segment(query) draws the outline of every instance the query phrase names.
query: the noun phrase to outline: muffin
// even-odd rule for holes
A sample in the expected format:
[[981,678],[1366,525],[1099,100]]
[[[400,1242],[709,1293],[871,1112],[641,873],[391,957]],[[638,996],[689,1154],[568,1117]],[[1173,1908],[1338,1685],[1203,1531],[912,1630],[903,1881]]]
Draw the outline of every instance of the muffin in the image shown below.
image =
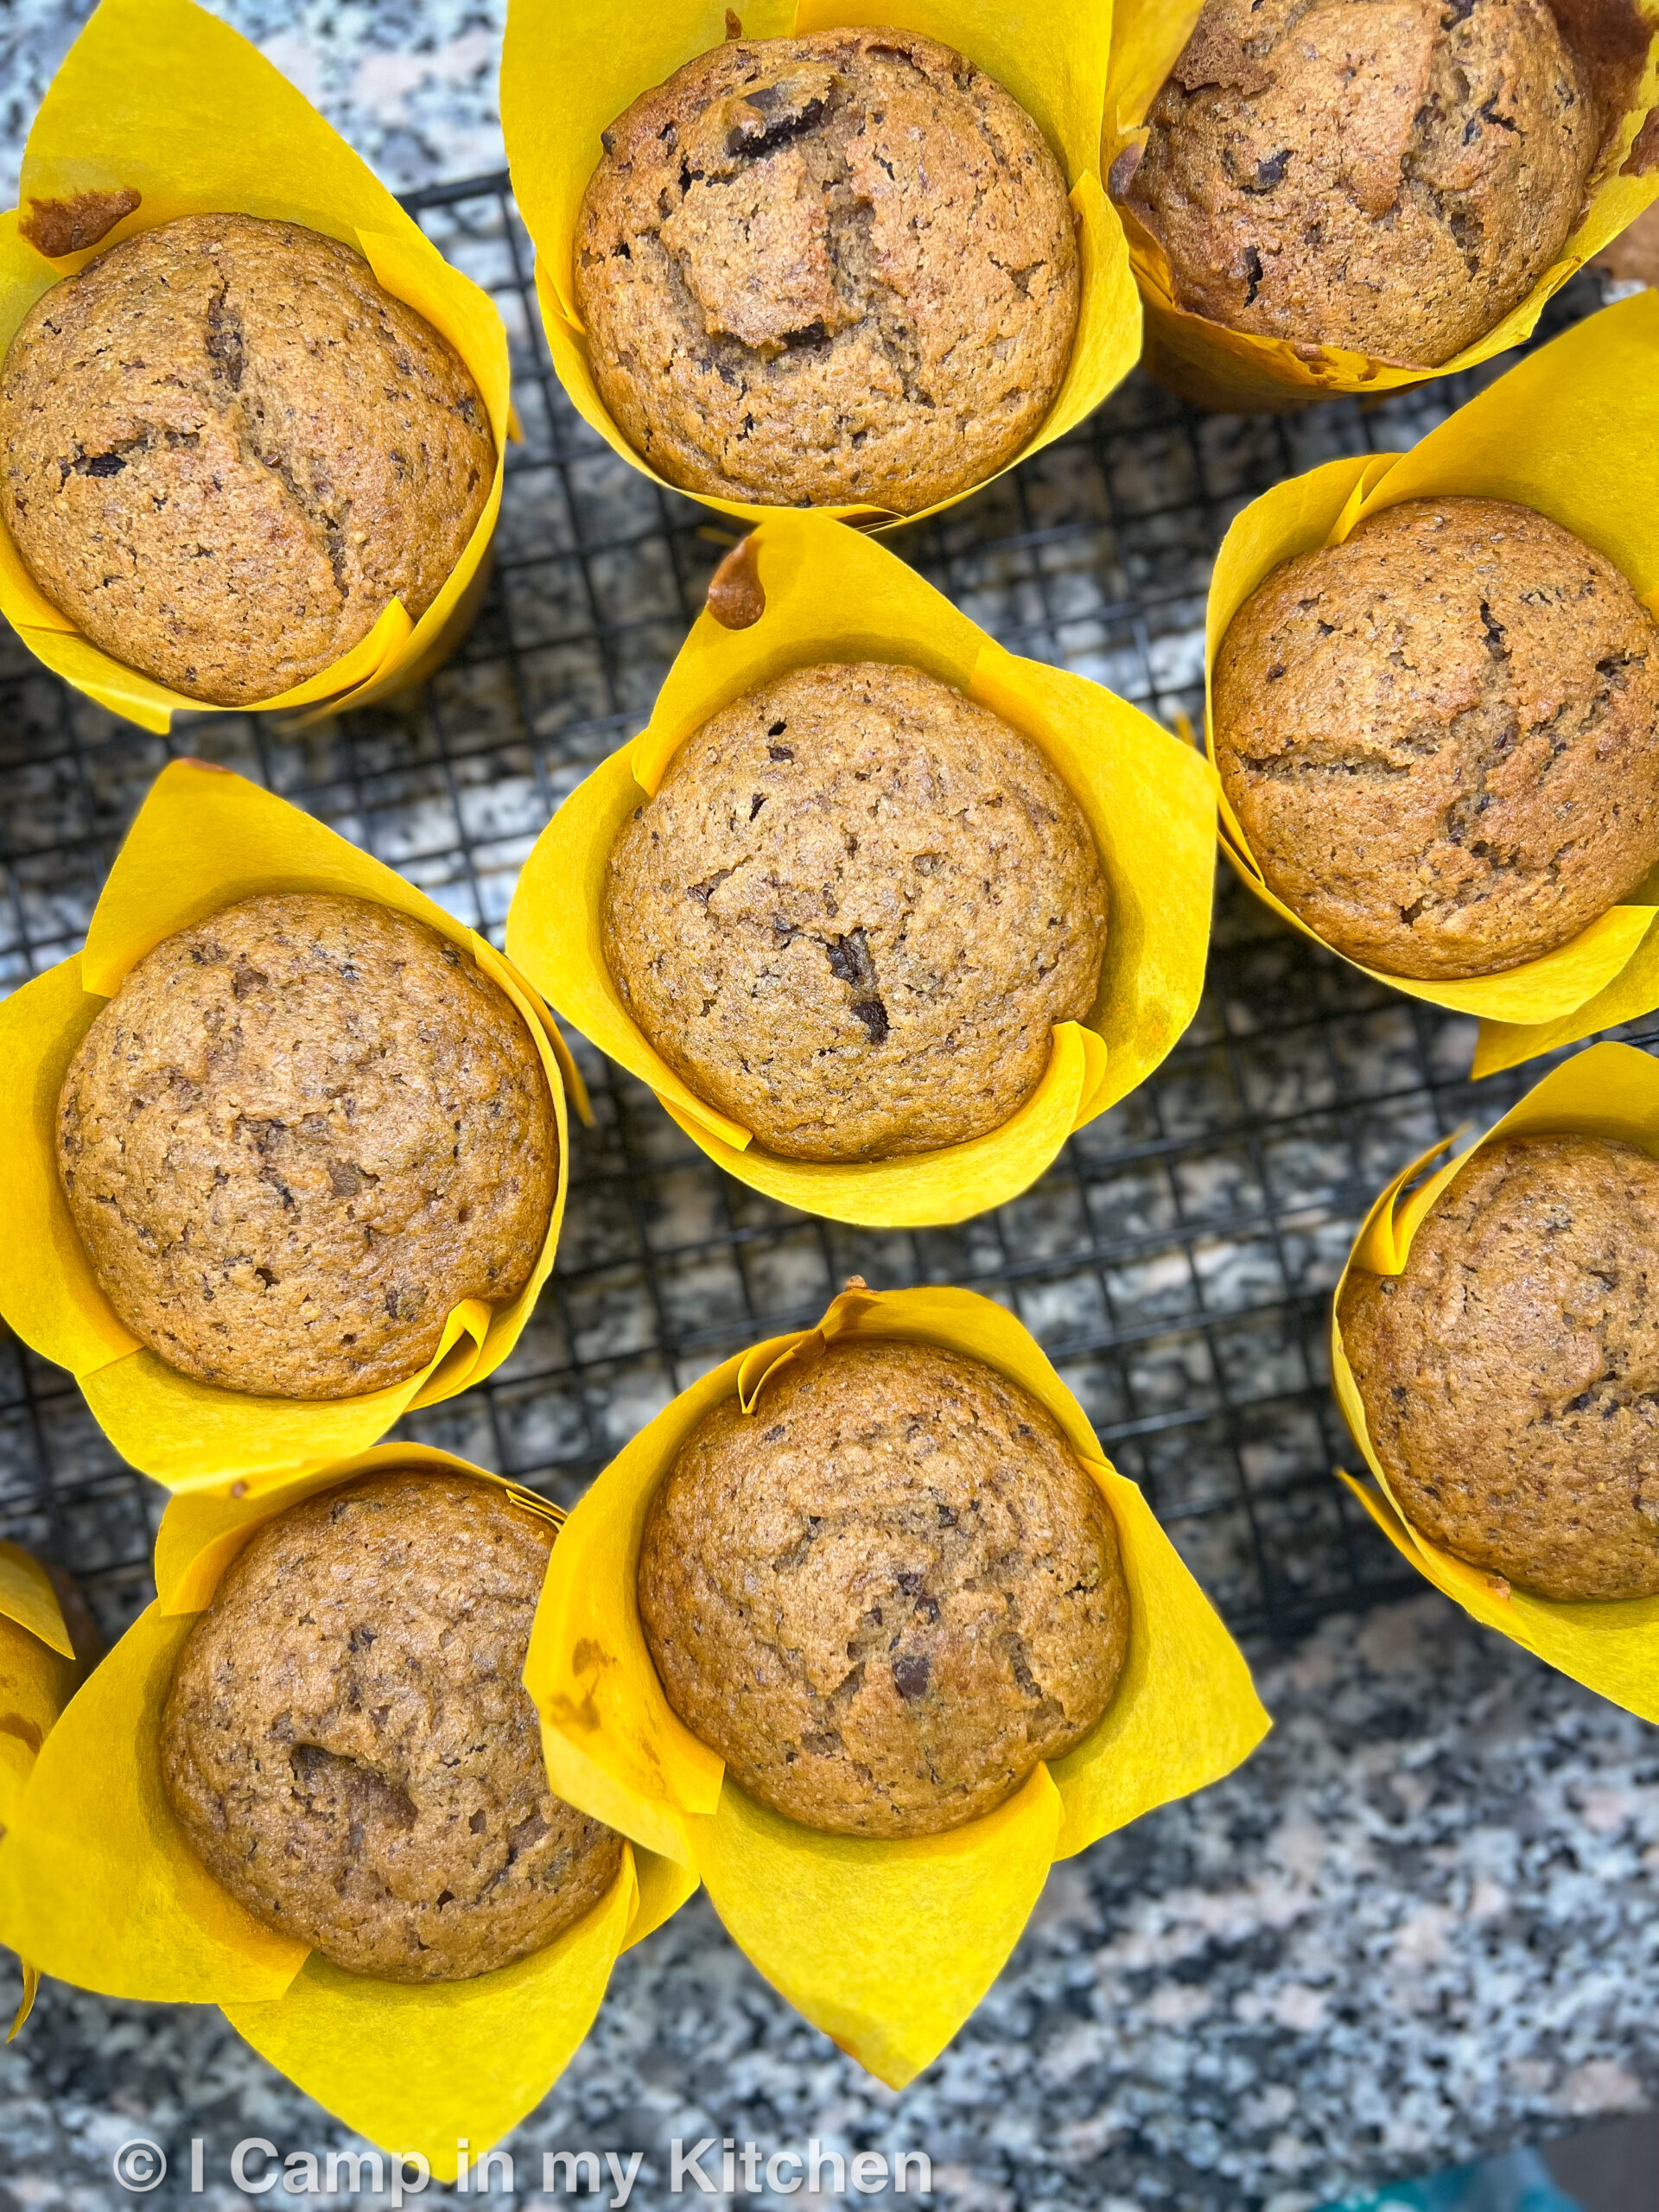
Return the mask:
[[1268,887],[1316,933],[1351,959],[1393,976],[1433,981],[1496,974],[1561,946],[1634,888],[1659,859],[1659,627],[1611,563],[1542,514],[1503,501],[1458,498],[1406,502],[1373,515],[1341,545],[1297,556],[1276,569],[1236,615],[1217,656],[1213,683],[1213,743],[1223,787]]
[[1605,129],[1595,89],[1545,0],[1210,0],[1191,41],[1153,105],[1147,149],[1127,186],[1126,204],[1167,256],[1178,305],[1234,329],[1300,345],[1340,346],[1407,365],[1438,366],[1494,328],[1559,258],[1580,216]]
[[0,512],[35,583],[93,644],[121,662],[192,697],[223,706],[258,703],[327,670],[364,638],[394,597],[416,621],[451,575],[484,510],[493,480],[496,449],[485,407],[468,371],[439,333],[380,286],[357,252],[298,225],[227,214],[182,218],[126,239],[41,296],[25,318],[0,365]]
[[685,490],[773,505],[865,503],[910,513],[982,480],[1014,456],[1040,426],[1064,380],[1077,322],[1081,278],[1065,177],[1039,128],[1002,88],[947,48],[906,30],[836,29],[790,40],[730,41],[692,60],[631,106],[603,136],[604,156],[587,190],[577,224],[574,287],[600,394],[625,436],[652,468]]
[[949,685],[906,665],[832,664],[798,669],[724,708],[678,747],[656,795],[625,823],[610,855],[602,901],[602,949],[617,988],[647,1039],[697,1095],[747,1128],[767,1151],[803,1160],[840,1161],[926,1152],[984,1134],[1007,1121],[1042,1081],[1055,1023],[1088,1015],[1098,993],[1108,906],[1099,863],[1082,810],[1032,742]]
[[504,1967],[547,1945],[604,1897],[620,1864],[620,1838],[554,1796],[547,1787],[536,1713],[520,1681],[553,1529],[492,1484],[444,1474],[390,1473],[307,1500],[265,1523],[237,1556],[181,1648],[166,1700],[161,1740],[162,1787],[192,1849],[213,1877],[266,1926],[308,1942],[347,1971],[400,1982],[457,1981]]
[[706,1416],[683,1446],[649,1510],[637,1575],[645,1639],[671,1707],[745,1790],[788,1817],[832,1833],[889,1838],[938,1834],[994,1810],[1044,1761],[1064,1755],[1092,1727],[1111,1700],[1127,1656],[1130,1611],[1110,1510],[1053,1421],[1026,1393],[978,1362],[922,1344],[845,1340],[783,1370],[747,1416],[731,1399]]
[[1501,1140],[1479,1150],[1439,1198],[1413,1237],[1404,1272],[1396,1278],[1351,1270],[1338,1311],[1343,1345],[1360,1395],[1372,1444],[1402,1511],[1423,1535],[1466,1561],[1549,1599],[1607,1599],[1659,1595],[1659,1311],[1652,1259],[1659,1241],[1659,1164],[1632,1145],[1576,1135]]
[[121,1322],[169,1366],[200,1381],[256,1394],[315,1400],[357,1395],[406,1380],[432,1359],[450,1308],[467,1298],[505,1304],[524,1287],[543,1245],[556,1190],[557,1135],[553,1104],[534,1040],[517,1008],[464,951],[423,923],[372,902],[327,894],[283,893],[238,901],[160,944],[137,965],[90,1027],[65,1076],[57,1109],[57,1165],[69,1208],[97,1278]]

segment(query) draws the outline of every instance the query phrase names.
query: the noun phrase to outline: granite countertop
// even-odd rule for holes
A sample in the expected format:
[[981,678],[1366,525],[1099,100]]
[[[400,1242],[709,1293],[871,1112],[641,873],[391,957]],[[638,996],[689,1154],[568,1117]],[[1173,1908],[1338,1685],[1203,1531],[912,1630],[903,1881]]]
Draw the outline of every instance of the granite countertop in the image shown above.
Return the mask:
[[[1658,2102],[1659,1738],[1427,1594],[1250,1652],[1275,1731],[1243,1772],[1058,1867],[1009,1968],[950,2051],[902,2096],[876,2086],[760,1983],[699,1899],[620,1966],[594,2033],[544,2106],[513,2138],[520,2202],[539,2202],[543,2152],[644,2152],[631,2203],[646,2209],[704,2199],[670,2191],[670,2144],[710,2136],[761,2149],[921,2150],[931,2158],[935,2202],[967,2212],[1298,2210],[1344,2190]],[[150,2200],[222,2209],[250,2201],[226,2177],[232,2146],[262,2135],[284,2152],[340,2146],[342,2133],[251,2052],[213,2010],[117,2004],[48,1986],[25,2035],[0,2056],[0,2212],[97,2212],[135,2201],[111,2178],[111,2156],[130,2136],[152,2136],[173,2158],[175,2177]],[[259,42],[397,188],[492,168],[502,160],[493,82],[504,6],[441,0],[220,0],[220,11]],[[31,111],[86,7],[83,0],[13,0],[0,19],[1,156],[13,174]],[[204,2191],[182,2180],[192,2136],[204,2139]],[[371,2198],[276,2192],[264,2202],[362,2203]],[[10,2003],[10,1963],[0,1967],[0,2007]]]

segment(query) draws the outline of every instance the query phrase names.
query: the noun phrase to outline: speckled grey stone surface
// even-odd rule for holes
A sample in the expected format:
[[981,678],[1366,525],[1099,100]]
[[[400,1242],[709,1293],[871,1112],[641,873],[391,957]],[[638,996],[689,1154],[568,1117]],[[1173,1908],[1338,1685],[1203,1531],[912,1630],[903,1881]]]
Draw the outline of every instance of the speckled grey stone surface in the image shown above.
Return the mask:
[[[539,2202],[545,2150],[645,2154],[631,2202],[647,2209],[712,2201],[669,2190],[672,2139],[754,2140],[762,2151],[921,2149],[933,2160],[934,2202],[967,2212],[1294,2211],[1346,2189],[1659,2101],[1659,1738],[1427,1595],[1363,1617],[1335,1616],[1298,1645],[1254,1652],[1276,1732],[1243,1773],[1060,1867],[1008,1970],[951,2050],[901,2097],[883,2091],[788,2011],[726,1942],[701,1899],[620,1966],[595,2033],[541,2110],[511,2139],[518,2186],[494,2202]],[[130,2136],[153,2136],[175,2162],[150,2202],[226,2208],[250,2201],[227,2178],[231,2146],[247,2135],[319,2154],[346,2139],[208,2011],[111,2003],[48,1986],[25,2036],[0,2056],[0,2212],[97,2212],[137,2201],[111,2178],[111,2155]],[[259,41],[397,187],[489,168],[501,159],[493,83],[503,8],[445,0],[238,0],[221,11]],[[1,156],[13,176],[29,115],[85,8],[14,0],[0,10]],[[190,2138],[203,2138],[205,2192],[188,2191]],[[264,2203],[373,2202],[276,2190]]]

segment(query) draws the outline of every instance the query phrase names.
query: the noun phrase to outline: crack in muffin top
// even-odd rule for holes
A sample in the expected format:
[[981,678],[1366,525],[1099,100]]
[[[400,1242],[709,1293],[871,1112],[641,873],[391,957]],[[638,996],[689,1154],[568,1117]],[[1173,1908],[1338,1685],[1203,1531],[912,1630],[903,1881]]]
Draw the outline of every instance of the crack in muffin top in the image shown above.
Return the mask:
[[1409,1521],[1459,1558],[1549,1599],[1618,1599],[1659,1595],[1659,1164],[1635,1146],[1581,1135],[1554,1135],[1503,1141],[1482,1148],[1443,1192],[1416,1231],[1400,1277],[1351,1272],[1339,1314],[1343,1340],[1376,1452]]
[[604,1897],[620,1863],[620,1838],[555,1796],[547,1785],[537,1713],[520,1681],[553,1529],[492,1485],[447,1472],[383,1474],[291,1507],[258,1529],[232,1563],[181,1649],[162,1714],[162,1786],[193,1850],[219,1881],[266,1926],[308,1942],[347,1971],[404,1982],[455,1981],[497,1969],[544,1947]]
[[1591,74],[1568,46],[1546,0],[1212,0],[1152,108],[1149,141],[1123,196],[1168,256],[1179,305],[1234,328],[1301,344],[1338,346],[1408,365],[1438,366],[1496,327],[1556,260],[1581,214],[1606,124]]
[[1041,1760],[1059,1758],[1092,1728],[1115,1693],[1132,1631],[1115,1525],[1104,1499],[1049,1414],[1023,1390],[983,1363],[930,1344],[843,1340],[769,1379],[752,1414],[730,1400],[708,1414],[683,1445],[650,1508],[637,1574],[641,1620],[670,1704],[686,1725],[725,1759],[733,1781],[786,1816],[833,1832],[887,1837],[937,1834],[985,1815],[1009,1797]]
[[504,1305],[524,1287],[542,1250],[556,1188],[557,1122],[537,1046],[517,1007],[465,951],[420,921],[370,901],[321,893],[278,893],[238,902],[164,941],[141,961],[92,1023],[64,1078],[57,1114],[58,1169],[76,1228],[118,1318],[164,1362],[196,1380],[264,1395],[333,1400],[391,1385],[419,1371],[435,1353],[450,1307],[471,1297]]
[[474,531],[493,484],[496,449],[484,405],[467,369],[436,330],[378,284],[366,261],[337,241],[290,223],[222,214],[183,218],[123,241],[35,303],[0,365],[0,489],[5,522],[44,594],[111,656],[191,696],[224,705],[265,701],[327,668],[365,636],[394,596],[417,621],[448,581]]
[[578,219],[575,292],[601,395],[631,444],[661,475],[688,489],[770,505],[868,504],[910,513],[982,480],[1019,453],[1046,417],[1065,377],[1077,322],[1081,277],[1065,181],[1042,132],[1002,88],[944,47],[899,29],[828,31],[794,40],[729,42],[699,57],[636,102],[609,130]]
[[1392,976],[1450,979],[1499,972],[1563,944],[1635,888],[1659,859],[1659,626],[1611,562],[1547,517],[1510,502],[1461,498],[1405,502],[1370,517],[1342,545],[1294,557],[1273,572],[1234,618],[1217,659],[1213,687],[1215,755],[1227,797],[1268,887],[1323,938],[1352,959]]
[[623,824],[610,854],[603,896],[603,953],[620,993],[646,1037],[690,1088],[782,1156],[835,1161],[931,1151],[1000,1128],[1036,1089],[1049,1065],[1054,1023],[1088,1016],[1096,999],[1107,925],[1107,896],[1090,832],[1076,800],[1029,739],[947,684],[907,665],[823,664],[795,671],[723,709],[678,747],[655,796]]

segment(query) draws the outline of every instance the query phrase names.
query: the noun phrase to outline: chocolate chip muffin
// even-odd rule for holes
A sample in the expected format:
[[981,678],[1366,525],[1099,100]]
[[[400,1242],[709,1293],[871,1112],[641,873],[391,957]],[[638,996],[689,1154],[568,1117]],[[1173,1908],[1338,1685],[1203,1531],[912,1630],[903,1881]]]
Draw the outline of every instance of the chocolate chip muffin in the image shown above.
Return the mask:
[[1300,344],[1334,346],[1413,365],[1438,366],[1494,328],[1559,257],[1580,215],[1606,124],[1589,72],[1565,41],[1545,0],[1211,0],[1150,112],[1150,140],[1127,188],[1128,206],[1165,250],[1179,306],[1235,329]]
[[1659,1595],[1659,1287],[1652,1262],[1659,1243],[1659,1164],[1632,1145],[1573,1135],[1501,1141],[1481,1149],[1441,1195],[1415,1233],[1400,1277],[1351,1271],[1339,1311],[1340,1330],[1375,1451],[1405,1516],[1423,1535],[1465,1560],[1546,1598],[1599,1599]]
[[1080,302],[1079,266],[1065,178],[1040,130],[1002,88],[949,49],[906,30],[837,29],[791,40],[732,41],[696,59],[639,100],[604,135],[605,156],[588,188],[576,230],[575,287],[598,389],[625,436],[654,470],[687,490],[771,505],[866,504],[910,513],[982,480],[1014,456],[1044,421],[1071,359]]
[[610,856],[604,893],[602,943],[612,976],[643,1032],[690,1088],[782,1156],[830,1162],[926,1152],[983,1134],[1006,1122],[1037,1087],[1050,1060],[1052,1024],[1089,1014],[1097,995],[1107,919],[1107,896],[1089,828],[1070,792],[1029,740],[950,686],[909,666],[822,664],[794,671],[722,709],[681,746],[653,798],[625,824]]
[[1023,1391],[978,1362],[924,1344],[845,1340],[790,1365],[766,1385],[752,1415],[730,1400],[706,1416],[684,1445],[651,1506],[639,1563],[639,1600],[646,1637],[670,1703],[691,1731],[724,1758],[733,1781],[782,1814],[823,1830],[881,1838],[933,1834],[987,1814],[1010,1796],[1041,1760],[1059,1758],[1088,1733],[1112,1699],[1128,1651],[1129,1607],[1110,1510],[1049,1415]]
[[1633,889],[1659,859],[1659,628],[1611,563],[1540,513],[1494,499],[1408,501],[1371,517],[1343,545],[1295,557],[1274,571],[1234,618],[1216,662],[1213,692],[1215,753],[1224,790],[1268,885],[1313,930],[1350,958],[1393,976],[1433,980],[1497,973],[1562,945]]
[[404,1381],[433,1357],[450,1307],[468,1298],[505,1304],[524,1287],[543,1245],[556,1188],[557,1135],[553,1105],[535,1043],[516,1007],[464,951],[423,924],[377,904],[326,893],[259,896],[225,908],[153,949],[92,1022],[64,1078],[57,1111],[58,1169],[71,1211],[99,1281],[124,1325],[175,1370],[207,1383],[284,1398],[333,1400]]
[[500,1968],[547,1945],[604,1897],[620,1864],[620,1838],[554,1796],[546,1784],[537,1715],[520,1680],[553,1529],[493,1485],[456,1476],[408,1472],[379,1476],[296,1505],[263,1527],[238,1555],[181,1649],[161,1729],[163,1789],[192,1848],[212,1874],[258,1919],[353,1972],[400,1982],[455,1981]]
[[394,597],[418,620],[449,577],[480,520],[493,480],[496,452],[486,411],[468,371],[442,337],[376,282],[366,263],[342,244],[296,225],[229,214],[185,218],[131,237],[45,294],[25,318],[0,366],[0,512],[41,591],[97,645],[117,659],[193,697],[226,706],[264,702],[327,669],[366,634]]

